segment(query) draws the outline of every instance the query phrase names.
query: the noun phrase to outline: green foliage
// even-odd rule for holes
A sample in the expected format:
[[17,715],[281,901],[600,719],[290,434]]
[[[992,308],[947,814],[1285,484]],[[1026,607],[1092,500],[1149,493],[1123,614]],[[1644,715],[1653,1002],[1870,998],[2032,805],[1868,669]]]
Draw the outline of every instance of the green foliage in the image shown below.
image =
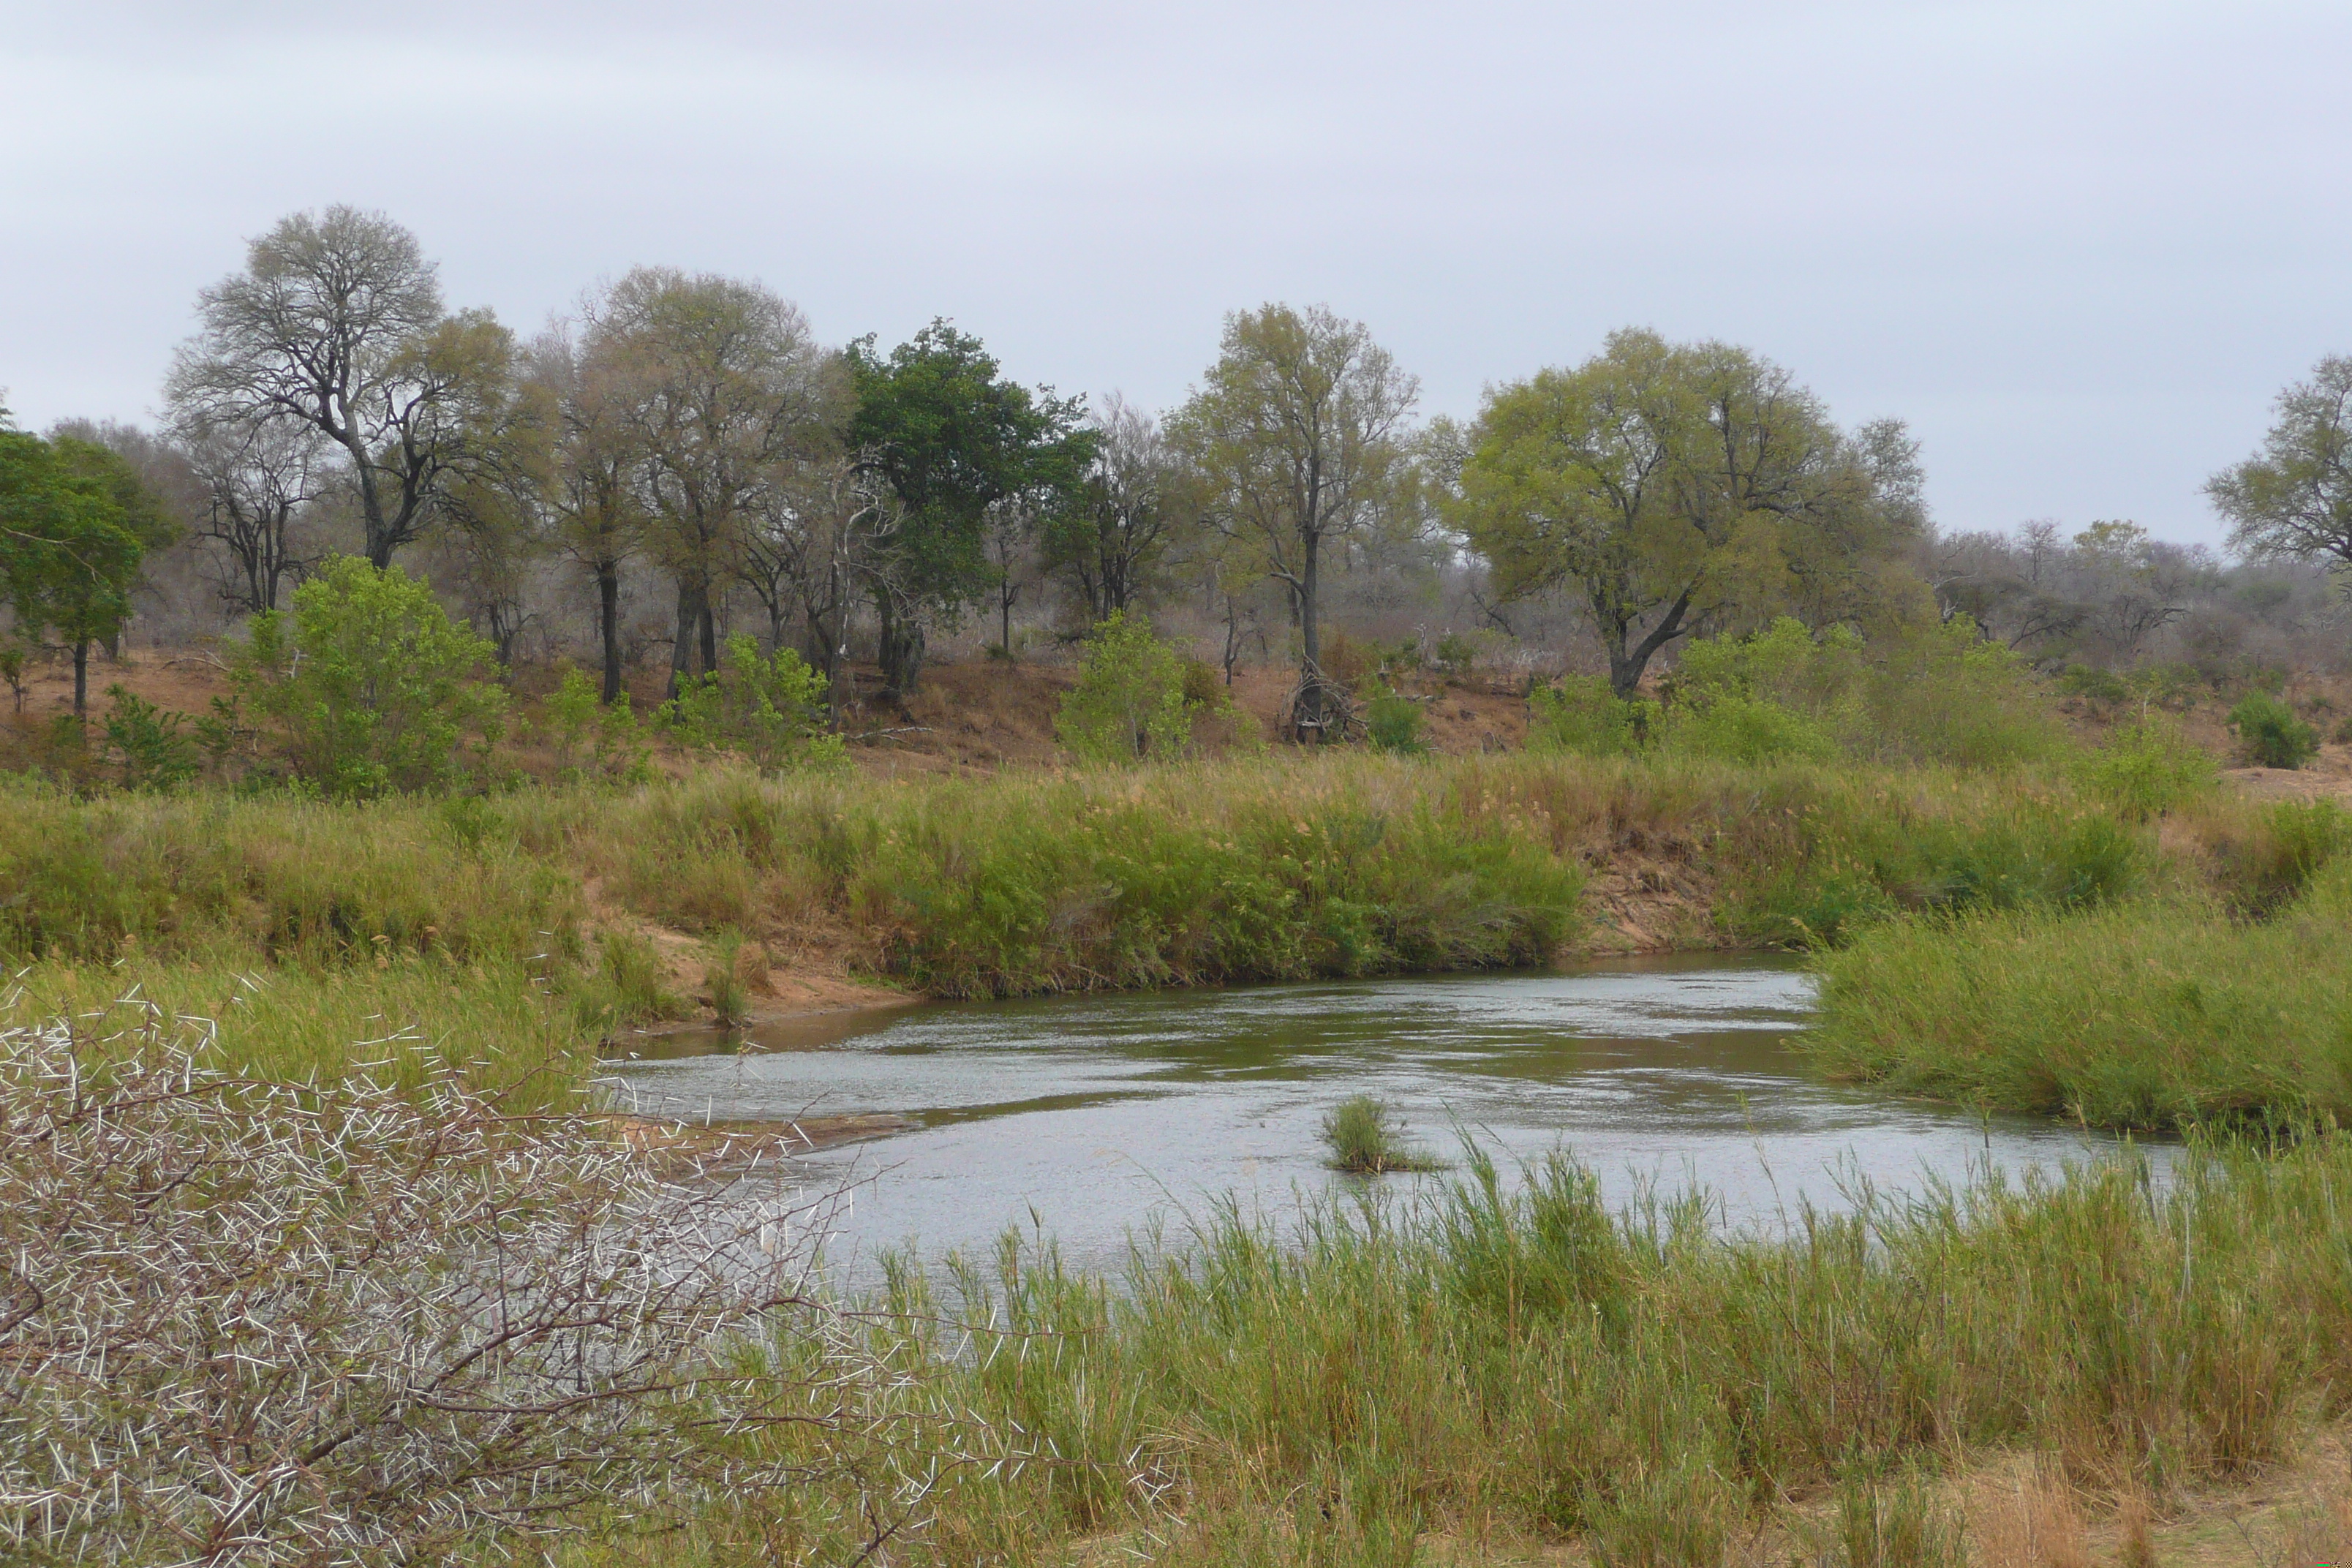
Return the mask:
[[2296,770],[2318,752],[2319,742],[2315,729],[2297,717],[2286,701],[2258,690],[2242,699],[2229,713],[2226,723],[2237,736],[2245,759],[2260,766]]
[[1659,740],[1670,751],[1748,763],[1846,757],[1880,762],[1943,763],[1968,767],[2001,768],[2063,753],[2068,742],[2021,659],[2005,647],[1980,638],[1973,623],[1963,616],[1949,622],[1891,630],[1872,645],[1843,626],[1817,635],[1785,616],[1749,637],[1698,640],[1685,647]]
[[1405,1140],[1404,1124],[1391,1106],[1371,1096],[1358,1094],[1343,1101],[1324,1117],[1318,1134],[1331,1154],[1330,1163],[1333,1169],[1360,1173],[1434,1170],[1437,1164]]
[[1549,687],[1539,688],[1530,695],[1528,749],[1537,753],[1561,753],[1596,757],[1631,754],[1642,746],[1656,719],[1657,704],[1645,699],[1620,700],[1603,677],[1566,676]]
[[[1192,752],[1194,721],[1224,697],[1222,687],[1198,680],[1192,665],[1153,633],[1147,619],[1117,611],[1088,635],[1077,683],[1063,697],[1055,729],[1064,745],[1083,761],[1103,764],[1178,760]],[[1208,700],[1192,693],[1207,683]]]
[[790,647],[780,647],[772,658],[761,656],[753,638],[738,633],[724,645],[719,668],[681,682],[677,696],[661,707],[660,718],[686,744],[711,751],[733,751],[746,757],[764,773],[838,767],[846,763],[845,745],[839,736],[829,733],[825,702],[827,681]]
[[107,688],[111,705],[104,724],[104,749],[119,763],[121,783],[127,788],[169,789],[195,776],[200,767],[194,738],[182,732],[186,714],[162,712],[119,683]]
[[2131,821],[2146,821],[2210,796],[2218,785],[2218,768],[2214,759],[2173,723],[2151,718],[2116,728],[2084,764],[2084,780],[2094,794],[2108,802]]
[[1394,754],[1414,754],[1424,750],[1421,738],[1424,717],[1422,706],[1408,696],[1384,689],[1374,695],[1367,705],[1366,721],[1370,742],[1376,750]]
[[1459,634],[1448,632],[1440,637],[1433,651],[1433,661],[1437,668],[1448,674],[1465,673],[1474,667],[1477,657],[1477,647],[1468,638]]
[[15,712],[22,714],[26,687],[27,656],[21,643],[12,640],[0,645],[0,684],[5,684],[12,695]]
[[0,595],[15,612],[20,633],[52,627],[60,640],[73,646],[112,637],[128,616],[145,550],[170,536],[124,462],[105,448],[72,439],[50,443],[20,432],[0,429]]
[[2113,707],[2130,700],[2131,689],[2123,678],[2105,668],[2078,663],[2068,665],[2054,683],[2062,695],[2082,698],[2103,706]]
[[603,703],[597,683],[567,661],[562,667],[557,689],[545,700],[541,728],[557,753],[558,778],[565,782],[598,778],[639,784],[651,777],[650,745],[625,692],[613,704]]
[[396,566],[379,570],[358,557],[339,557],[294,592],[290,616],[272,611],[254,617],[247,642],[233,657],[232,678],[241,699],[281,727],[285,760],[297,778],[331,797],[347,798],[449,788],[466,773],[463,749],[470,739],[485,755],[500,732],[506,694],[470,677],[492,659],[491,645],[449,619],[425,582],[411,579]]
[[709,996],[716,1022],[723,1027],[739,1026],[749,1017],[749,990],[740,973],[746,946],[741,932],[732,930],[719,931],[709,944],[704,969],[704,984]]

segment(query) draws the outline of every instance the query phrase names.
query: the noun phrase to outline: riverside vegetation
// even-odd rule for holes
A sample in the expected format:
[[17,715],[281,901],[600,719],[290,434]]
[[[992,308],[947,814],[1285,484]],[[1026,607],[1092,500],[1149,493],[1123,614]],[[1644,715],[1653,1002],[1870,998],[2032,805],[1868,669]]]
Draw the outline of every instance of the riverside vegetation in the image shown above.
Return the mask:
[[[1608,937],[1600,898],[1682,888],[1650,912],[1654,942],[1805,948],[1825,976],[1819,1062],[1901,1089],[2118,1126],[2204,1128],[2168,1186],[2132,1164],[1802,1216],[1780,1238],[1724,1235],[1699,1194],[1612,1215],[1565,1157],[1508,1193],[1483,1154],[1418,1203],[1370,1191],[1281,1235],[1229,1214],[1108,1280],[1065,1272],[1046,1242],[954,1263],[946,1286],[908,1266],[876,1302],[827,1302],[810,1275],[682,1315],[611,1258],[664,1338],[644,1342],[625,1312],[594,1329],[643,1347],[596,1448],[548,1392],[510,1398],[501,1442],[554,1473],[592,1450],[655,1467],[664,1484],[547,1488],[542,1506],[467,1468],[487,1393],[445,1410],[400,1367],[472,1364],[459,1310],[429,1356],[366,1373],[370,1438],[404,1454],[402,1506],[304,1452],[324,1439],[257,1393],[279,1468],[155,1486],[115,1513],[39,1456],[132,1436],[52,1377],[5,1456],[9,1496],[47,1500],[26,1548],[169,1561],[194,1518],[257,1562],[316,1549],[491,1557],[556,1524],[563,1561],[1079,1562],[1112,1552],[1177,1563],[1412,1563],[1439,1534],[1471,1553],[1570,1536],[1602,1563],[1708,1563],[1788,1548],[1848,1567],[1954,1563],[2000,1509],[1957,1510],[1951,1480],[2022,1451],[2057,1509],[2079,1490],[2161,1510],[2298,1453],[2352,1398],[2347,1275],[2343,921],[2352,904],[2352,828],[2337,808],[2243,800],[2161,718],[2119,727],[2095,750],[2068,738],[2020,669],[1958,635],[1912,645],[1908,672],[1853,642],[1780,628],[1696,651],[1662,702],[1563,684],[1540,699],[1534,751],[1481,757],[1246,750],[1151,763],[1190,736],[1181,660],[1118,672],[1117,765],[982,778],[874,779],[817,742],[823,687],[788,658],[743,648],[648,731],[625,714],[574,724],[561,779],[502,781],[487,704],[418,763],[445,794],[389,789],[372,727],[322,721],[292,736],[338,752],[279,773],[249,731],[241,777],[118,789],[25,776],[0,785],[0,942],[15,977],[12,1127],[93,1140],[12,1208],[26,1259],[69,1230],[37,1217],[89,1190],[80,1230],[152,1245],[146,1156],[123,1111],[217,1094],[221,1114],[172,1121],[171,1138],[260,1149],[285,1116],[331,1131],[414,1105],[467,1108],[449,1181],[512,1194],[479,1213],[596,1230],[656,1201],[597,1163],[612,1135],[580,1092],[614,1030],[698,1007],[740,1014],[748,968],[809,961],[938,996],[1530,964]],[[334,1135],[277,1152],[304,1204],[219,1210],[296,1249],[399,1232]],[[252,689],[293,715],[328,715],[347,667],[257,663]],[[342,1311],[302,1292],[415,1261],[388,1247],[272,1286],[277,1312]],[[56,1365],[85,1326],[46,1297],[10,1306]],[[179,1324],[202,1299],[137,1275],[131,1320]],[[554,1323],[531,1355],[607,1353]],[[447,1235],[457,1300],[493,1300]],[[157,1339],[155,1401],[192,1365]],[[728,1243],[772,1262],[781,1220]],[[2292,1524],[2327,1551],[2326,1498]],[[158,1045],[173,1026],[197,1030],[191,1056]]]

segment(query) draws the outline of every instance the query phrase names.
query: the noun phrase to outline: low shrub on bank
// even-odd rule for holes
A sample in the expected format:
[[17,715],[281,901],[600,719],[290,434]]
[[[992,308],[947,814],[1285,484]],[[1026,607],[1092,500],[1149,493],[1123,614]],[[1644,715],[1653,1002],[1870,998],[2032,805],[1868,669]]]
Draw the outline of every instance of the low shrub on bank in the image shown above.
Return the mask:
[[2260,923],[2232,919],[2211,900],[2172,899],[2070,916],[2048,909],[1990,911],[1955,920],[1904,920],[1879,925],[1845,950],[1823,956],[1822,1012],[1807,1047],[1821,1067],[1837,1076],[1990,1107],[2063,1116],[2108,1127],[2173,1128],[2211,1121],[2352,1121],[2352,862],[2338,860],[2315,874],[2292,904]]

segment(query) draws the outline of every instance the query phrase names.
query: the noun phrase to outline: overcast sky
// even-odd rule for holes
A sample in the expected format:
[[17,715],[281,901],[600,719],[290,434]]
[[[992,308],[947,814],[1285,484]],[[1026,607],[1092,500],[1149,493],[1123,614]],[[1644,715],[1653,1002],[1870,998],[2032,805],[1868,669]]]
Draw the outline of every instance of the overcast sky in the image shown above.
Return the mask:
[[2219,540],[2200,484],[2259,441],[2273,395],[2326,352],[2352,353],[2352,5],[2287,0],[1620,4],[1096,4],[415,1],[382,11],[316,4],[0,1],[0,382],[21,426],[72,416],[145,418],[199,288],[240,265],[244,241],[289,211],[341,201],[385,210],[418,233],[453,304],[486,304],[525,331],[637,261],[754,276],[801,304],[824,337],[902,339],[936,314],[982,335],[1019,379],[1172,404],[1212,356],[1222,315],[1270,300],[1325,303],[1363,321],[1423,383],[1424,411],[1474,415],[1483,385],[1586,357],[1619,324],[1744,342],[1790,367],[1848,421],[1897,414],[1923,438],[1937,521],[1948,530],[2128,517],[2176,540]]

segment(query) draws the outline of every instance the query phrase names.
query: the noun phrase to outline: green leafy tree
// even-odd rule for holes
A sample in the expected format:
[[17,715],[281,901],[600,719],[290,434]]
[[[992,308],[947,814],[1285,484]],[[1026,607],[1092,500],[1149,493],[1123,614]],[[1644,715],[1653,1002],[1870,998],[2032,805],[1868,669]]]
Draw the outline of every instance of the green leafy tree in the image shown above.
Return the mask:
[[1210,701],[1188,692],[1188,663],[1177,650],[1155,636],[1146,618],[1117,611],[1095,628],[1086,643],[1078,682],[1063,698],[1055,729],[1064,744],[1081,760],[1101,763],[1130,763],[1142,759],[1163,761],[1183,757],[1192,749],[1194,719],[1211,709]]
[[1672,344],[1651,331],[1616,331],[1598,356],[1573,370],[1549,370],[1492,392],[1470,432],[1450,509],[1455,523],[1491,563],[1504,597],[1559,588],[1576,593],[1590,608],[1606,653],[1613,692],[1630,699],[1653,658],[1675,640],[1784,605],[1801,608],[1813,624],[1858,617],[1903,588],[1891,552],[1921,525],[1916,451],[1896,424],[1881,423],[1848,438],[1785,370],[1732,344]]
[[753,637],[739,634],[726,641],[718,668],[682,681],[677,696],[663,706],[660,718],[688,744],[713,751],[733,751],[747,756],[764,772],[834,766],[846,761],[842,737],[827,732],[826,680],[791,648],[780,648],[771,657],[762,657]]
[[426,584],[357,557],[339,557],[293,592],[291,611],[257,616],[232,662],[232,679],[252,710],[282,725],[285,757],[295,775],[331,796],[353,797],[446,788],[463,776],[467,742],[485,753],[501,732],[506,694],[472,678],[494,658],[491,644],[449,619]]
[[2231,526],[2231,544],[2250,555],[2331,562],[2338,566],[2352,566],[2352,357],[2332,355],[2320,361],[2309,380],[2290,385],[2277,399],[2275,418],[2260,453],[2210,479],[2206,492]]
[[1322,309],[1271,304],[1227,318],[1219,357],[1171,424],[1171,439],[1198,479],[1206,519],[1236,544],[1229,562],[1248,562],[1288,589],[1300,633],[1300,682],[1291,728],[1300,737],[1321,737],[1335,698],[1321,660],[1321,576],[1325,544],[1374,526],[1395,498],[1405,469],[1405,425],[1417,400],[1418,383],[1372,340],[1367,327]]
[[173,530],[126,462],[105,447],[69,438],[49,443],[22,432],[0,429],[0,588],[15,611],[21,633],[50,630],[74,652],[74,715],[85,716],[88,705],[88,655],[92,642],[112,644],[130,615],[143,556],[151,547],[169,541]]
[[[1009,586],[1010,553],[991,561],[992,528],[1025,527],[1074,505],[1097,438],[1081,425],[1083,403],[1006,380],[980,340],[938,320],[883,357],[869,337],[847,351],[856,389],[856,407],[847,426],[847,443],[896,492],[904,509],[891,538],[862,563],[879,624],[880,659],[885,693],[902,695],[915,689],[924,655],[926,619],[951,616]],[[1010,599],[1000,597],[1009,637]]]

